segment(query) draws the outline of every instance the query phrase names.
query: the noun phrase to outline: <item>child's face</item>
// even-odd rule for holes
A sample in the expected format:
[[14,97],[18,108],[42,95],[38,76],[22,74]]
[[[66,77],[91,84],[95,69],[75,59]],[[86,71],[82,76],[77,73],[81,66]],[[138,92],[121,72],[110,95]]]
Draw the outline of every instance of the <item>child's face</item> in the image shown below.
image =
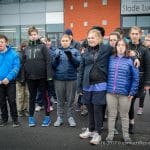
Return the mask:
[[61,46],[64,48],[68,48],[70,46],[71,40],[70,39],[66,37],[62,37],[61,42]]
[[118,39],[116,35],[110,35],[109,40],[109,44],[113,47],[115,47],[116,43]]
[[95,34],[97,33],[90,32],[88,35],[87,39],[89,46],[94,47],[99,44],[101,39]]
[[31,32],[30,36],[29,34],[29,39],[32,41],[34,41],[38,39],[39,37],[37,32]]
[[7,43],[3,37],[1,40],[0,38],[0,51],[2,51],[6,49]]
[[132,29],[130,33],[130,36],[131,40],[134,44],[138,44],[141,37],[141,34],[139,30],[133,29]]
[[124,55],[126,50],[126,43],[125,45],[124,41],[119,41],[117,44],[117,48],[116,46],[117,50],[117,54],[122,55]]

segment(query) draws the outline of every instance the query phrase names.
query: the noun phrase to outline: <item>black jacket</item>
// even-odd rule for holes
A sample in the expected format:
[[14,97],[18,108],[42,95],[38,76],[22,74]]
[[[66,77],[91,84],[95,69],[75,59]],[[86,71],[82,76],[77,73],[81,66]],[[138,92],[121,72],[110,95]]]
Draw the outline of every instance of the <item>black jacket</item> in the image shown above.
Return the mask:
[[99,48],[96,60],[93,59],[93,57],[92,48],[90,47],[86,48],[84,53],[83,53],[80,65],[79,72],[78,85],[78,89],[79,91],[83,89],[83,87],[89,86],[91,84],[90,81],[90,73],[94,65],[96,65],[98,70],[98,69],[101,76],[99,76],[96,82],[92,82],[92,84],[98,83],[97,82],[97,81],[102,82],[107,82],[107,78],[108,62],[110,56],[111,56],[113,49],[113,48],[108,45],[101,44],[100,46],[99,44]]
[[25,74],[27,79],[34,79],[32,80],[40,79],[44,79],[44,78],[48,80],[48,79],[52,78],[53,74],[52,70],[52,66],[50,56],[49,51],[46,46],[45,44],[41,43],[41,41],[39,40],[35,41],[29,41],[29,45],[25,48],[25,54],[24,59],[25,65],[24,63]]
[[141,42],[137,45],[136,45],[131,42],[129,44],[129,49],[132,50],[136,51],[137,57],[139,58],[140,62],[140,69],[139,67],[140,73],[140,81],[141,79],[140,84],[142,84],[144,86],[150,86],[150,53],[146,47],[144,46],[143,45]]

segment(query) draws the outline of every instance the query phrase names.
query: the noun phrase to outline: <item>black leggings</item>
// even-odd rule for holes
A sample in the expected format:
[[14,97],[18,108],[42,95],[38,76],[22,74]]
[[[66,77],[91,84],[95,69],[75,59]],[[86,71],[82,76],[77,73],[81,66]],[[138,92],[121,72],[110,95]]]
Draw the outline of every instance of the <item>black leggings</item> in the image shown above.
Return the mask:
[[99,132],[97,133],[101,134],[101,128],[103,125],[103,109],[104,105],[98,105],[88,104],[86,105],[88,110],[89,124],[89,131],[92,131],[90,132],[94,131]]

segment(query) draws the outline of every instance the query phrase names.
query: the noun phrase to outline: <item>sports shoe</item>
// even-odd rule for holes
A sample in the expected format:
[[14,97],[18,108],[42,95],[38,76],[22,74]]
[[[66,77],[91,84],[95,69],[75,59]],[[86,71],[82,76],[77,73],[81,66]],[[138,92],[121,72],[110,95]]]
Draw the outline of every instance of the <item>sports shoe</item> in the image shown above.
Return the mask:
[[34,117],[29,117],[29,127],[34,127],[36,125]]
[[100,135],[96,132],[95,132],[92,139],[90,140],[90,144],[96,145],[100,143],[101,139],[101,135]]
[[16,120],[17,121],[13,121],[13,128],[19,127],[20,125],[20,123]]
[[143,108],[141,107],[139,107],[137,113],[137,115],[142,115],[143,113]]
[[53,111],[54,110],[53,106],[50,106],[50,111]]
[[84,108],[81,112],[81,115],[84,116],[88,115],[88,113],[87,109]]
[[43,106],[41,106],[37,105],[35,109],[35,111],[39,112],[39,111],[43,109]]
[[69,117],[68,120],[69,126],[71,127],[75,127],[76,125],[76,123],[73,117]]
[[95,132],[90,132],[88,127],[83,133],[79,134],[79,137],[83,139],[89,138],[93,137],[94,133]]
[[45,116],[43,122],[42,121],[42,126],[45,127],[49,126],[49,125],[51,122],[51,120],[49,116]]
[[7,125],[8,121],[0,120],[0,127],[3,127]]
[[124,137],[124,140],[125,144],[131,144],[132,141],[130,137]]
[[55,123],[54,124],[55,127],[58,127],[62,125],[63,123],[63,119],[61,117],[57,117],[57,119]]
[[108,135],[106,138],[106,142],[108,143],[112,143],[113,141],[114,136],[112,135]]

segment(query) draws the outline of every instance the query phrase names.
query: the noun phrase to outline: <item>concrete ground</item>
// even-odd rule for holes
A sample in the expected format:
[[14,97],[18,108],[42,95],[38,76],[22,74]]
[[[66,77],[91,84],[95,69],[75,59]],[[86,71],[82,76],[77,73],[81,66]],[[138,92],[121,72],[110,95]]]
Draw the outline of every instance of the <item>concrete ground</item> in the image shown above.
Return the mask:
[[[133,143],[130,145],[125,145],[123,142],[122,138],[120,120],[118,124],[119,129],[119,133],[120,134],[115,137],[115,142],[112,144],[108,144],[104,141],[107,135],[107,122],[104,123],[104,129],[102,135],[102,141],[99,145],[95,146],[90,145],[89,143],[89,139],[84,140],[79,138],[79,133],[83,131],[81,130],[87,126],[87,116],[81,116],[79,112],[76,112],[75,119],[76,117],[77,127],[73,128],[69,127],[66,120],[64,124],[60,127],[54,127],[53,124],[56,118],[56,107],[55,105],[55,109],[51,114],[52,120],[52,124],[48,127],[42,127],[40,126],[42,118],[43,118],[43,113],[42,111],[37,113],[37,111],[35,114],[37,122],[37,126],[35,127],[28,127],[28,119],[24,117],[25,118],[19,118],[19,119],[21,123],[21,127],[17,128],[13,128],[12,125],[11,120],[10,120],[8,125],[0,128],[0,150],[117,150],[115,149],[120,150],[124,149],[129,150],[149,150],[150,148],[150,98],[147,93],[147,95],[145,101],[144,112],[142,116],[137,116],[136,114],[136,119],[135,134],[131,136]],[[137,99],[135,110],[137,109],[138,104],[138,100]]]

